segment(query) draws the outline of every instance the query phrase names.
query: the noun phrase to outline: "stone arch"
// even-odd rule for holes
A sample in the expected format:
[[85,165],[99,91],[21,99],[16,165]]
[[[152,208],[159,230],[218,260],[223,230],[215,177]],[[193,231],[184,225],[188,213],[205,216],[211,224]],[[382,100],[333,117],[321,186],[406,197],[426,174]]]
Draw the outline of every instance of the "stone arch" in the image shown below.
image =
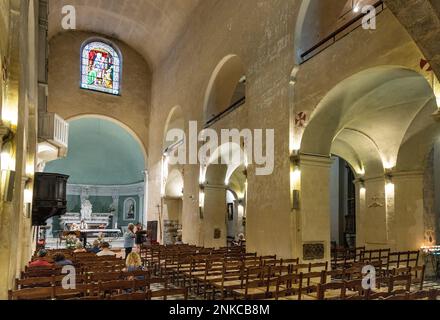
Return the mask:
[[245,84],[246,80],[246,72],[245,67],[240,57],[234,54],[231,54],[224,57],[218,64],[214,70],[209,81],[205,94],[203,111],[204,117],[204,123],[208,123],[229,109],[243,102],[243,97],[245,100],[246,90]]
[[[203,184],[202,183],[203,203],[202,209],[204,216],[204,223],[205,225],[202,238],[205,246],[221,247],[226,245],[228,223],[227,214],[228,210],[226,202],[226,192],[231,189],[230,183],[232,179],[236,182],[237,178],[235,174],[240,168],[244,168],[245,161],[243,152],[240,146],[234,143],[225,143],[214,150],[208,160],[206,168],[202,168]],[[215,229],[220,230],[221,234],[220,238],[216,239],[211,238]],[[244,190],[243,198],[246,196]]]
[[166,150],[169,146],[173,144],[173,142],[168,141],[167,143],[166,138],[167,134],[170,130],[175,129],[182,130],[182,132],[185,132],[185,120],[182,107],[178,105],[177,105],[173,107],[169,113],[165,123],[163,136],[163,140],[162,144],[163,146],[163,150]]
[[295,32],[295,56],[297,64],[301,64],[304,60],[302,56],[303,53],[317,43],[324,37],[329,35],[332,31],[336,30],[338,21],[343,15],[351,5],[352,1],[348,0],[320,1],[321,0],[302,0],[297,17]]
[[[434,98],[431,87],[424,77],[412,70],[395,66],[381,66],[362,71],[348,78],[340,83],[327,94],[319,104],[313,113],[302,137],[301,146],[301,152],[308,154],[318,154],[327,156],[331,153],[332,145],[336,142],[335,148],[340,148],[342,139],[356,151],[359,161],[373,161],[368,155],[375,149],[374,157],[378,161],[377,152],[385,169],[395,167],[400,146],[407,130],[414,118],[425,105]],[[396,112],[400,112],[402,117],[395,117]],[[354,168],[359,167],[355,163],[351,163]],[[347,160],[354,157],[346,156]],[[363,170],[356,170],[359,174]],[[369,166],[375,166],[371,162]],[[364,159],[360,159],[361,154]]]

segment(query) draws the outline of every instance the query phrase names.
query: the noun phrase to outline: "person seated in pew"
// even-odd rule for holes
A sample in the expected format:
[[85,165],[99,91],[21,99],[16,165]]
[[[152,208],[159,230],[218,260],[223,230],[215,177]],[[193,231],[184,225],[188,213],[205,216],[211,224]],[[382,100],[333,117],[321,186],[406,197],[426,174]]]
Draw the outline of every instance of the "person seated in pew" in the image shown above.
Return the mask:
[[49,262],[47,260],[47,251],[44,249],[43,249],[38,252],[38,258],[34,261],[29,264],[29,267],[52,267],[53,265]]
[[97,240],[96,239],[93,243],[92,249],[91,247],[88,251],[91,253],[97,254],[98,253],[101,251],[100,246],[100,242]]
[[183,244],[182,237],[183,236],[179,235],[176,240],[175,245],[182,245]]
[[53,256],[53,259],[55,263],[55,265],[60,266],[73,265],[72,261],[67,259],[66,258],[63,253],[58,253]]
[[116,256],[116,253],[110,250],[110,244],[107,242],[103,242],[101,245],[101,251],[96,254],[98,256]]
[[245,245],[246,242],[245,237],[243,233],[241,233],[237,236],[237,240],[233,241],[232,245],[233,244],[235,246],[241,246]]
[[[126,272],[144,271],[141,258],[139,254],[135,252],[132,252],[127,256],[126,261],[126,268],[123,270]],[[136,280],[142,280],[145,278],[142,276],[138,276],[137,275]]]
[[76,249],[72,252],[77,253],[86,253],[87,251],[84,247],[82,243],[81,242],[77,242],[76,247]]

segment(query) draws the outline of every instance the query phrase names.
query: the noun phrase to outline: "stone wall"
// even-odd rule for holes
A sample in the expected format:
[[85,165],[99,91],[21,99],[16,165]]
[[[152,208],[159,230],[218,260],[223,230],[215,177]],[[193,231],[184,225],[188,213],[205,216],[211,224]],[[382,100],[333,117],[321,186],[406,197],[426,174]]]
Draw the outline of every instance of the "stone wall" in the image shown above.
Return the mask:
[[[247,243],[250,251],[257,251],[262,254],[276,254],[287,257],[297,255],[292,250],[290,235],[292,227],[290,220],[289,173],[289,150],[288,146],[289,124],[289,107],[288,103],[290,74],[294,64],[294,53],[293,46],[295,18],[299,2],[291,0],[258,1],[250,0],[236,1],[227,0],[223,1],[204,1],[198,6],[186,28],[185,34],[181,37],[168,57],[156,71],[153,84],[152,119],[149,141],[149,220],[158,220],[156,207],[160,202],[160,180],[162,151],[160,147],[163,137],[163,129],[168,115],[174,106],[178,105],[182,107],[187,128],[189,119],[198,121],[200,129],[203,125],[204,101],[209,80],[218,63],[226,56],[232,54],[238,55],[243,63],[247,79],[246,106],[247,110],[246,123],[247,128],[275,129],[275,170],[271,176],[256,176],[254,165],[249,167],[249,181],[247,216]],[[184,171],[185,190],[183,207],[184,241],[200,244],[199,235],[203,225],[199,217],[198,201],[199,187],[199,167],[187,165]],[[239,125],[239,121],[233,121],[230,125]],[[275,185],[278,192],[272,192]]]

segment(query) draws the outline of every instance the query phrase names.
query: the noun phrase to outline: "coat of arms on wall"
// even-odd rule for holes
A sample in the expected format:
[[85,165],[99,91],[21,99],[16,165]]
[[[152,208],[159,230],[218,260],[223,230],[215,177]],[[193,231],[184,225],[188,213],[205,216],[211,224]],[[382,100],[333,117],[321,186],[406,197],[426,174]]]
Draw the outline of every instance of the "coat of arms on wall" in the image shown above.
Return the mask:
[[420,61],[420,67],[422,70],[426,70],[428,72],[434,71],[433,70],[428,60],[422,58]]
[[380,208],[384,207],[384,198],[382,197],[375,196],[371,198],[371,201],[369,205],[368,204],[368,208]]
[[303,247],[303,258],[305,261],[314,260],[320,260],[324,259],[325,253],[325,247],[323,243],[310,243],[308,244],[304,244]]
[[295,126],[299,128],[305,128],[306,124],[307,124],[307,120],[308,118],[306,113],[304,112],[300,112],[296,114],[295,119]]

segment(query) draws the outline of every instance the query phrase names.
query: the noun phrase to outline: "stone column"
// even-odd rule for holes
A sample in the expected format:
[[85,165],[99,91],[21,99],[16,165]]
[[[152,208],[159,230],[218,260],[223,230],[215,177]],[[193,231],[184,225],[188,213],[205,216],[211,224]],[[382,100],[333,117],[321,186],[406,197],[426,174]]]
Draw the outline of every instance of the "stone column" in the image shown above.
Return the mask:
[[330,192],[329,188],[331,161],[329,157],[322,156],[300,155],[301,182],[300,199],[300,209],[295,213],[298,215],[297,232],[298,239],[296,249],[297,255],[304,261],[309,261],[313,260],[320,261],[330,261],[331,240],[330,227]]
[[393,174],[393,181],[395,185],[395,217],[393,225],[394,229],[392,233],[395,238],[395,250],[401,251],[412,250],[419,250],[425,243],[424,213],[423,184],[423,172],[417,172],[398,172]]
[[359,201],[359,210],[357,213],[357,246],[365,246],[369,249],[382,248],[388,247],[388,241],[389,237],[388,232],[389,221],[387,218],[387,200],[385,194],[385,180],[383,176],[371,178],[365,179],[364,186],[365,186],[364,199]]
[[113,223],[113,227],[116,227],[118,223],[119,219],[118,220],[119,214],[119,193],[116,191],[114,191],[112,197],[113,201],[113,205],[115,210],[113,214],[114,216]]
[[367,217],[366,212],[367,208],[366,207],[366,191],[365,182],[360,180],[355,180],[356,198],[356,247],[360,247],[364,245],[365,241],[365,235],[363,227],[364,221]]
[[144,180],[143,201],[142,205],[143,209],[143,215],[142,220],[145,225],[147,224],[148,218],[148,187],[149,175],[148,170],[145,170],[144,173]]
[[139,211],[138,209],[139,215],[137,221],[143,224],[144,224],[144,195],[143,193],[139,193],[138,195],[139,199]]
[[[226,186],[214,185],[205,185],[205,201],[204,205],[202,235],[203,246],[208,247],[222,247],[226,246],[227,233],[226,222],[227,217],[226,192]],[[215,237],[215,230],[219,230],[220,234],[218,238]]]

